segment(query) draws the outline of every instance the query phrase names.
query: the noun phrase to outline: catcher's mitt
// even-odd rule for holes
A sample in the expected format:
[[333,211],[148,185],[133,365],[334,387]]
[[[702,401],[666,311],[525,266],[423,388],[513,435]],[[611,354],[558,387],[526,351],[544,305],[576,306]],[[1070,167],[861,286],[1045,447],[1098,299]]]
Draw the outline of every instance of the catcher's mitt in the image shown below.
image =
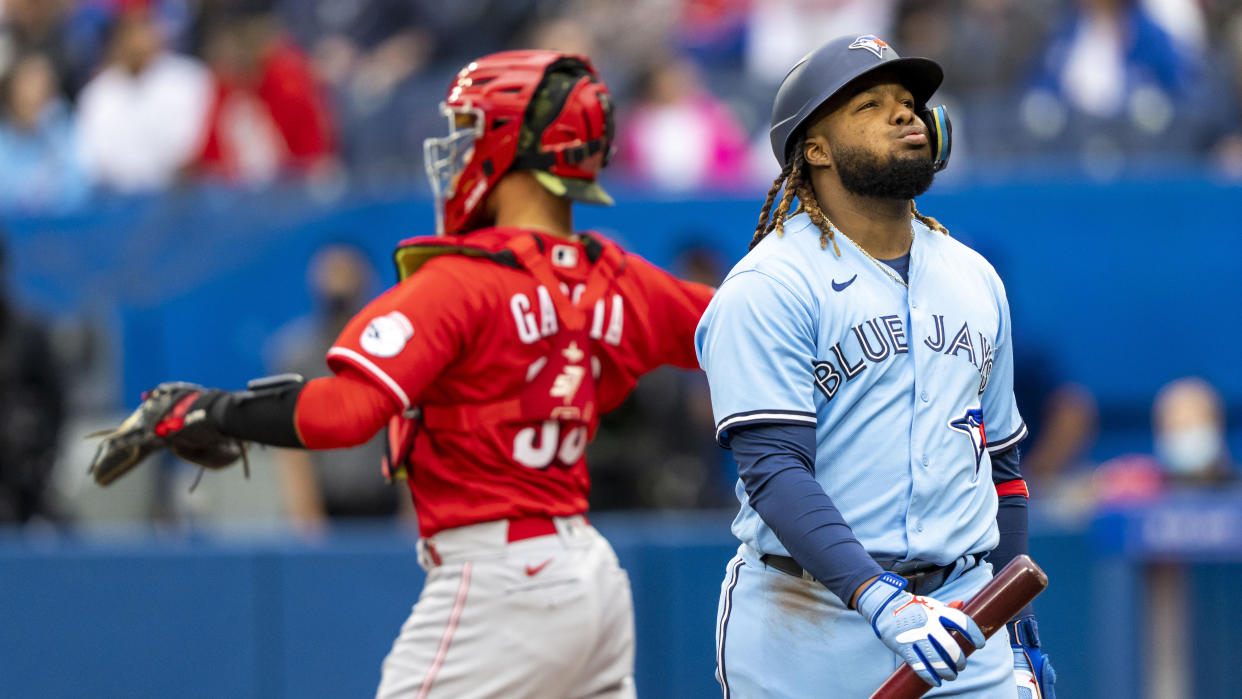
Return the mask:
[[167,447],[175,456],[205,468],[222,469],[242,459],[249,476],[244,442],[220,433],[208,415],[207,407],[218,392],[190,383],[170,382],[161,384],[144,395],[142,404],[116,429],[93,433],[87,437],[103,437],[90,466],[90,471],[99,485],[107,486],[128,472],[157,450]]

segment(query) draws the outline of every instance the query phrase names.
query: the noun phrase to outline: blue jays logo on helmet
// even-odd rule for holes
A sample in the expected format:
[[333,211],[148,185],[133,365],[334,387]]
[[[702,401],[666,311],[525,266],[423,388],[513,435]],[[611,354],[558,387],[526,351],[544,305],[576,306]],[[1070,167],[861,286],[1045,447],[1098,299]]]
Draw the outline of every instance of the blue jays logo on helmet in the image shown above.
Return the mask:
[[849,49],[865,49],[870,51],[882,60],[884,52],[888,47],[886,42],[873,35],[863,35],[858,37],[850,44]]
[[966,434],[971,440],[976,462],[975,474],[977,477],[983,451],[986,447],[986,438],[981,408],[966,409],[963,416],[949,422],[948,426],[952,429]]

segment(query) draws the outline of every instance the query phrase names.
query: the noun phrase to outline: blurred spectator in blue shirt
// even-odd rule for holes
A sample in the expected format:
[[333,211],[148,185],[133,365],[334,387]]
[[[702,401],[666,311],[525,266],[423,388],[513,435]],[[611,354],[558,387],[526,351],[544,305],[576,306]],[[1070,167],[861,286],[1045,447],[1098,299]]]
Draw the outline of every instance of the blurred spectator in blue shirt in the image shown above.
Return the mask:
[[3,118],[0,122],[0,209],[7,213],[46,213],[70,208],[84,201],[89,189],[89,184],[75,152],[73,123],[65,101],[58,93],[57,78],[52,63],[44,54],[25,55],[16,62],[3,84]]
[[[367,518],[388,518],[399,515],[409,517],[412,513],[411,500],[404,496],[404,482],[393,484],[384,479],[381,464],[387,449],[386,435],[381,432],[365,444],[353,448],[318,451],[280,449],[275,451],[285,508],[293,524],[301,531],[312,534],[322,531],[333,520]],[[315,306],[312,313],[290,322],[272,336],[266,349],[270,366],[277,373],[290,372],[300,374],[307,380],[331,375],[324,358],[348,322],[376,292],[377,274],[363,252],[351,244],[330,243],[317,250],[309,264],[307,281]]]
[[1186,154],[1206,150],[1221,111],[1213,94],[1201,51],[1196,46],[1180,43],[1153,18],[1138,0],[1077,0],[1077,6],[1043,51],[1033,79],[1021,105],[1023,123],[1041,150],[1049,145],[1066,149],[1083,148],[1087,156],[1112,162],[1119,171],[1124,154]]

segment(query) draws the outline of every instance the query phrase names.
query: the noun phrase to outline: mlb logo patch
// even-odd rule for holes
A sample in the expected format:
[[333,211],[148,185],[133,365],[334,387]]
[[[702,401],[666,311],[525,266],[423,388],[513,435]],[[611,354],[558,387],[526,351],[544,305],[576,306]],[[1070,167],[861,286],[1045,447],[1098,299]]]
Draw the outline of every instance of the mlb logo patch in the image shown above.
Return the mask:
[[574,246],[564,245],[557,245],[552,248],[552,262],[554,266],[566,268],[572,268],[577,266],[578,262],[578,248]]
[[884,50],[888,48],[886,42],[873,35],[864,35],[859,37],[847,48],[852,49],[865,49],[870,51],[875,54],[878,58],[883,58]]

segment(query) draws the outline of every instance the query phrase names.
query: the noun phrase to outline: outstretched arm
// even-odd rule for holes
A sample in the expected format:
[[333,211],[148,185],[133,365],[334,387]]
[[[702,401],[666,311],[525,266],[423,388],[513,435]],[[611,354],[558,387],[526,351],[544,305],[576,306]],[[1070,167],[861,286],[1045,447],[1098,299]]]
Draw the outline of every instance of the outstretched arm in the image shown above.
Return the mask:
[[263,389],[234,392],[209,391],[203,400],[209,405],[208,412],[222,434],[242,440],[283,447],[318,449],[342,448],[363,444],[376,434],[401,408],[389,394],[355,369],[346,367],[334,376],[314,379],[309,382],[291,382]]
[[367,441],[401,407],[373,382],[352,370],[344,370],[336,376],[303,383],[299,377],[281,381],[259,380],[244,391],[225,391],[184,383],[163,383],[144,396],[143,404],[115,430],[98,436],[104,437],[90,466],[98,484],[107,485],[124,475],[156,450],[167,449],[183,459],[207,468],[224,468],[245,457],[244,442],[251,441],[272,446],[323,449],[353,446]]

